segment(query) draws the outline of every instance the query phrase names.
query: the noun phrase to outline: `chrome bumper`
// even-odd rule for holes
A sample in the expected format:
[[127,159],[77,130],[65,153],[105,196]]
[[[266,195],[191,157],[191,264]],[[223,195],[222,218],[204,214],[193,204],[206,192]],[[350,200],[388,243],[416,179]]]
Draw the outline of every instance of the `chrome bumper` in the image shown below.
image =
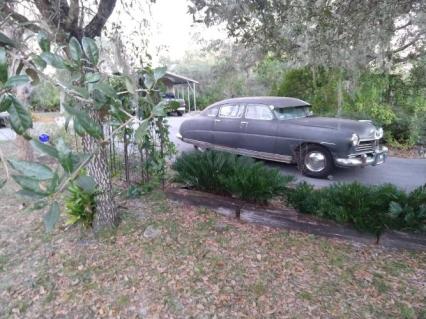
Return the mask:
[[367,166],[371,165],[374,166],[382,164],[386,161],[387,156],[388,152],[388,148],[384,146],[381,146],[372,153],[362,154],[354,154],[350,155],[346,158],[335,158],[335,162],[337,166],[346,167],[350,167]]

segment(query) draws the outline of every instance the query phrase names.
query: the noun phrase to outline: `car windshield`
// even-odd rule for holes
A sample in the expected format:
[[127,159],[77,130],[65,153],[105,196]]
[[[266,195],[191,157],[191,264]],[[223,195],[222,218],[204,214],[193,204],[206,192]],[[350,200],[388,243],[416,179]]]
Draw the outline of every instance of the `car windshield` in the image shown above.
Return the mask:
[[299,106],[297,107],[274,108],[274,110],[273,110],[276,116],[279,120],[285,120],[299,118],[307,117],[312,115],[312,113],[309,106]]

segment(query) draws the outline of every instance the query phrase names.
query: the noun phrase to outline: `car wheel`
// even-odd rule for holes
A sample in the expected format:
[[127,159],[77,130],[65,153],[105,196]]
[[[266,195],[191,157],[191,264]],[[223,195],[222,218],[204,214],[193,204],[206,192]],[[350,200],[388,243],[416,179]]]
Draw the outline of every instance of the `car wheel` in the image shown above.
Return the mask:
[[300,153],[298,163],[298,167],[302,174],[308,176],[318,178],[325,178],[330,175],[334,168],[333,160],[331,155],[329,151],[325,148],[318,145],[309,145],[307,146],[302,146],[299,151]]
[[182,112],[177,112],[177,116],[179,116],[179,117],[183,115]]

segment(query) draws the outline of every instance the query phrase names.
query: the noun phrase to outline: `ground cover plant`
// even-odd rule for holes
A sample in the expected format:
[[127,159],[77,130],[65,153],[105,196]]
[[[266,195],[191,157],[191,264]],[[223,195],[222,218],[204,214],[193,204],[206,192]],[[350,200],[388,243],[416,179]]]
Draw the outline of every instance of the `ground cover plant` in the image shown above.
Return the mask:
[[320,189],[315,189],[310,185],[303,181],[293,189],[288,189],[285,194],[289,204],[293,206],[301,212],[310,214],[334,220],[340,223],[346,223],[354,225],[358,230],[370,232],[378,236],[387,228],[392,229],[426,232],[426,185],[418,188],[407,194],[407,193],[390,184],[375,186],[363,185],[357,182],[345,184],[337,183],[331,186]]
[[176,159],[173,168],[177,174],[175,178],[176,181],[199,190],[232,196],[245,200],[263,204],[282,193],[285,189],[287,185],[293,177],[281,175],[277,169],[267,167],[261,162],[257,162],[250,158],[227,153],[212,151],[205,152],[200,152],[184,153]]

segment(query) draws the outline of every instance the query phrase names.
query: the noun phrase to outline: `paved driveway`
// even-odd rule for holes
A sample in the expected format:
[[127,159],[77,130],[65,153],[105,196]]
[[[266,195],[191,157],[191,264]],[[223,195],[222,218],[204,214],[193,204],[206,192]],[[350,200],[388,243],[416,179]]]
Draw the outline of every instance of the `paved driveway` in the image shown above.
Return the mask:
[[[334,173],[331,180],[316,179],[303,176],[298,171],[295,165],[270,162],[266,162],[268,165],[279,168],[282,173],[296,176],[298,180],[304,180],[319,187],[326,186],[334,182],[347,182],[356,181],[367,184],[376,184],[391,183],[407,190],[411,190],[426,183],[426,159],[409,159],[389,157],[386,163],[375,167],[355,168],[347,169],[341,168],[337,168]],[[169,121],[171,137],[175,143],[178,151],[182,152],[194,150],[193,146],[183,142],[175,137],[180,125],[185,118],[185,117],[170,117]]]

